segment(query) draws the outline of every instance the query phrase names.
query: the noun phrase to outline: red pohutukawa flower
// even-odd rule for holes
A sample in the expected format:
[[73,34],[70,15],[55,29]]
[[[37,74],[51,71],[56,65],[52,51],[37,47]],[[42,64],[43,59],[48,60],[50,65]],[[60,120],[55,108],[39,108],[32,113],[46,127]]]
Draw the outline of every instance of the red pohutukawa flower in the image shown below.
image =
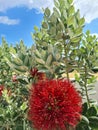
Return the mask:
[[4,88],[4,86],[2,85],[0,85],[0,96],[2,96],[2,92]]
[[46,77],[45,73],[41,72],[39,72],[37,68],[31,68],[30,73],[32,77],[35,77],[39,82],[39,80],[43,80],[47,78]]
[[58,129],[62,130],[66,130],[66,126],[69,125],[76,127],[75,126],[78,122],[80,119],[81,115],[82,101],[81,97],[74,87],[72,83],[71,83],[67,80],[63,80],[47,80],[41,81],[36,84],[33,85],[30,92],[31,92],[29,102],[29,106],[28,117],[31,122],[32,122],[33,126],[34,127],[38,130],[54,130]]
[[37,75],[38,71],[38,69],[36,68],[31,68],[30,73],[32,76],[33,77]]
[[13,75],[12,77],[12,81],[18,83],[17,75]]

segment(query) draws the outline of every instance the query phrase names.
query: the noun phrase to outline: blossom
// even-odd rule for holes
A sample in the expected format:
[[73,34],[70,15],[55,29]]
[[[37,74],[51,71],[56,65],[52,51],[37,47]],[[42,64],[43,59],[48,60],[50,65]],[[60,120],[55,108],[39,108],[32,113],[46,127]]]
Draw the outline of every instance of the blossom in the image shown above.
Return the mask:
[[17,77],[17,75],[13,75],[12,78],[13,83],[14,82],[18,82]]
[[2,92],[4,88],[4,86],[2,85],[0,85],[0,96],[2,96]]
[[46,77],[45,73],[41,72],[39,72],[37,68],[31,68],[30,72],[31,76],[37,80],[37,81],[46,79]]
[[30,73],[33,77],[37,75],[38,71],[38,69],[36,68],[31,68]]
[[67,125],[70,125],[74,127],[77,125],[78,121],[80,121],[82,104],[82,99],[81,97],[74,87],[74,85],[70,82],[67,80],[60,79],[56,80],[47,80],[41,81],[33,85],[30,91],[29,106],[28,114],[28,118],[31,122],[33,126],[34,127],[38,130],[55,130],[57,129],[66,130]]

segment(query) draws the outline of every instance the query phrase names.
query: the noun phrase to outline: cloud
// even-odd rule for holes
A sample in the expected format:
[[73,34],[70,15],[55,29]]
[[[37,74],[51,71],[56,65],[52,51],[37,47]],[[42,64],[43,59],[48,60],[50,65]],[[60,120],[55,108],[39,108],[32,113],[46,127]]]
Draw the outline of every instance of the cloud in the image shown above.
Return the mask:
[[46,8],[47,7],[52,8],[53,6],[53,2],[54,4],[53,0],[13,0],[15,1],[11,0],[0,0],[0,12],[3,12],[9,9],[10,8],[19,7],[23,7],[24,6],[30,9],[34,8],[38,10],[42,10],[42,8]]
[[94,1],[90,0],[74,0],[75,5],[76,9],[80,9],[80,14],[85,17],[87,23],[89,23],[93,20],[97,18],[98,18],[98,0],[92,0]]
[[[48,8],[52,9],[52,8],[54,4],[53,5],[53,0],[13,0],[15,1],[11,0],[0,0],[0,12],[3,12],[9,9],[9,8],[20,7],[24,6],[30,9],[34,8],[38,10],[39,11],[41,11],[42,8],[50,7]],[[98,18],[98,0],[92,0],[94,1],[90,0],[85,0],[87,1],[83,0],[74,0],[75,5],[76,9],[80,9],[81,16],[85,16],[86,22],[89,23],[93,20],[97,18]]]
[[95,35],[98,39],[98,33],[92,33],[93,37]]
[[17,19],[10,19],[6,16],[0,16],[0,23],[3,24],[11,25],[15,25],[19,23],[19,20]]

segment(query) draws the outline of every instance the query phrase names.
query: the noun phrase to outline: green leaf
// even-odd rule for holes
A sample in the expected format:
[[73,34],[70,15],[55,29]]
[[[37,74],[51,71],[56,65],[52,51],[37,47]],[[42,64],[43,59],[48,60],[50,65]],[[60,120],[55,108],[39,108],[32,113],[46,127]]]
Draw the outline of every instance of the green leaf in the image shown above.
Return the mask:
[[90,126],[80,123],[81,124],[77,125],[76,130],[92,130]]
[[54,51],[53,45],[51,43],[48,47],[48,53],[53,53]]
[[10,49],[10,53],[16,54],[16,50],[12,47],[8,48]]
[[28,71],[28,67],[24,66],[14,66],[13,70],[14,69],[15,69],[20,72],[27,72]]
[[88,93],[90,94],[88,95],[93,95],[97,93],[95,92],[97,91],[93,90],[93,87],[91,91],[90,89]]
[[80,79],[77,73],[75,73],[75,79],[78,83]]
[[54,9],[54,15],[58,18],[62,17],[61,16],[61,12],[60,14],[59,10],[57,10],[54,6],[53,11]]
[[23,62],[24,61],[25,55],[23,53],[19,52],[18,54],[19,60],[20,58]]
[[52,60],[52,55],[50,54],[47,59],[46,64],[49,66],[51,64]]
[[[60,8],[61,10],[64,9],[68,9],[70,5],[67,0],[58,0],[60,4]],[[65,7],[65,5],[66,5],[66,6]]]
[[70,16],[69,18],[68,16],[67,22],[68,26],[73,25],[75,18],[74,16]]
[[89,108],[87,112],[87,114],[89,117],[92,116],[96,116],[97,114],[97,109],[93,106]]
[[4,109],[0,108],[0,116],[3,116],[3,110]]
[[60,6],[60,5],[58,1],[56,0],[54,0],[54,4],[58,9]]
[[36,57],[35,59],[38,63],[43,64],[45,64],[44,60],[40,59]]
[[45,12],[45,15],[49,17],[50,16],[50,12],[49,8],[46,8],[44,14]]
[[56,28],[55,27],[51,27],[51,29],[49,31],[50,34],[55,35],[56,33]]
[[83,110],[82,114],[85,115],[86,115],[88,109],[88,105],[86,101],[83,105]]
[[57,61],[60,59],[61,55],[58,53],[57,54],[56,52],[55,57]]
[[82,28],[78,27],[80,28],[76,28],[75,31],[75,36],[81,35],[82,33]]
[[75,11],[73,4],[71,7],[70,5],[70,9],[69,7],[68,12],[69,16],[73,14]]
[[34,30],[37,31],[39,30],[37,26],[34,26]]
[[57,18],[54,13],[50,16],[50,17],[49,21],[54,24],[57,22]]
[[63,12],[63,15],[66,20],[67,18],[67,13],[65,9]]
[[82,26],[85,24],[85,20],[84,17],[79,20],[79,25]]
[[29,57],[27,55],[24,60],[24,64],[25,66],[29,66]]
[[13,59],[12,63],[13,63],[18,66],[24,65],[23,64],[22,60],[20,60],[20,59],[16,57],[16,58]]
[[63,21],[59,18],[58,19],[58,20],[60,24],[60,28],[64,30],[65,28]]
[[[56,39],[62,39],[62,32],[58,32],[56,36]],[[61,28],[60,27],[60,29],[61,29]]]
[[28,105],[27,107],[27,102],[25,102],[21,105],[20,109],[21,107],[21,111],[22,109],[23,111],[27,109]]
[[48,25],[45,21],[44,23],[43,21],[42,26],[44,29],[48,29]]
[[94,67],[91,69],[95,72],[98,72],[98,66]]
[[88,125],[89,123],[89,121],[87,117],[82,115],[82,121],[81,122]]
[[90,35],[90,30],[87,30],[86,33],[86,35]]
[[98,117],[94,116],[93,116],[89,118],[90,124],[90,126],[94,128],[98,128]]
[[23,128],[23,124],[18,124],[13,128],[16,130],[22,130]]
[[27,84],[29,83],[24,79],[17,78],[19,82],[26,85]]
[[72,37],[71,40],[71,42],[76,43],[80,41],[80,37]]
[[36,49],[35,54],[37,57],[41,58],[41,53],[37,50],[39,49]]
[[78,19],[79,21],[80,17],[80,11],[79,8],[75,14],[77,20]]
[[73,0],[66,0],[70,3],[68,4],[72,4]]

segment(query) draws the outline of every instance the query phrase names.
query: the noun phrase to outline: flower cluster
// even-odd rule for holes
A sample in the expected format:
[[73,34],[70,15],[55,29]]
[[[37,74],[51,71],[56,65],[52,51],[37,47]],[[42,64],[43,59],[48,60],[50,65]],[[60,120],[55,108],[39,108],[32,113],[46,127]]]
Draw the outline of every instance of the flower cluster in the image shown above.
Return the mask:
[[2,92],[4,88],[4,86],[2,85],[0,85],[0,96],[2,96]]
[[70,125],[74,127],[78,122],[80,119],[81,115],[82,101],[81,97],[74,87],[73,84],[66,80],[60,79],[62,80],[48,80],[40,81],[32,86],[30,93],[29,106],[28,117],[31,122],[32,122],[33,126],[34,127],[38,130],[55,130],[57,129],[66,130],[67,125]]
[[36,81],[37,79],[37,81],[46,79],[46,77],[45,73],[41,72],[39,72],[37,68],[31,68],[30,73],[33,78],[35,78]]
[[14,82],[18,83],[17,75],[13,75],[12,78],[12,82]]

